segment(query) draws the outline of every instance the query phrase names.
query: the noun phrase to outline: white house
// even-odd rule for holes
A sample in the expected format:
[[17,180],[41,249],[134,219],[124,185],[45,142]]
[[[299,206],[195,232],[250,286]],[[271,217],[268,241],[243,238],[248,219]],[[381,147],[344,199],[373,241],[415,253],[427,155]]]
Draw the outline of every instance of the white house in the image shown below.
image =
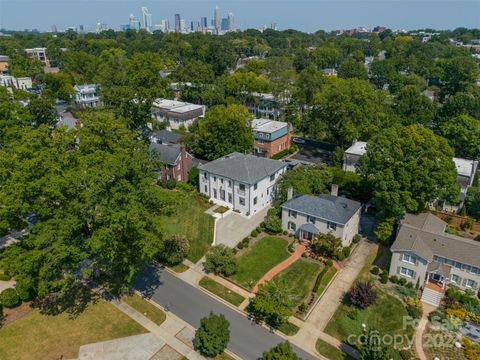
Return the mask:
[[31,88],[32,88],[32,79],[29,77],[16,78],[10,75],[0,75],[0,85],[9,88],[14,88],[26,91],[27,90]]
[[367,143],[362,141],[356,141],[353,145],[344,152],[343,159],[343,171],[356,172],[357,168],[360,157],[367,152]]
[[187,129],[197,119],[203,118],[205,113],[205,106],[173,100],[159,98],[153,102],[151,110],[152,117],[159,122],[168,122],[167,126],[170,131],[172,129],[177,130],[182,126]]
[[199,189],[201,193],[209,197],[210,200],[219,205],[225,206],[237,211],[246,216],[251,216],[273,203],[277,193],[277,182],[282,174],[286,171],[287,167],[286,163],[280,161],[259,157],[252,155],[235,152],[203,165],[199,165]]
[[361,212],[361,203],[336,195],[338,187],[334,187],[331,195],[329,194],[322,194],[318,196],[308,195],[301,195],[293,198],[292,190],[289,189],[287,201],[281,206],[282,210],[282,228],[296,235],[299,239],[312,241],[317,233],[331,233],[342,240],[342,246],[346,246],[350,245],[355,235],[359,233],[359,227]]
[[82,107],[96,107],[100,100],[100,98],[97,93],[97,86],[94,84],[89,84],[85,85],[75,85],[74,89],[75,93],[75,103]]

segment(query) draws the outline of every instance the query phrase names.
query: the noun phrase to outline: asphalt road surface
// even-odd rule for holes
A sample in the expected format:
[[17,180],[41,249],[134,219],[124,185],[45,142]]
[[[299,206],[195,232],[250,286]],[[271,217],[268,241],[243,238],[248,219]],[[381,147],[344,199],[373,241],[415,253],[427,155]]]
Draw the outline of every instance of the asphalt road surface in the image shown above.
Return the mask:
[[[262,356],[262,352],[285,340],[259,325],[253,325],[247,318],[201,291],[164,270],[157,268],[152,265],[144,270],[134,283],[134,287],[146,296],[164,307],[169,307],[171,312],[196,328],[200,326],[200,319],[212,312],[216,314],[224,314],[230,324],[230,341],[227,348],[245,360],[255,360]],[[317,358],[292,345],[298,356],[305,360],[312,360]]]

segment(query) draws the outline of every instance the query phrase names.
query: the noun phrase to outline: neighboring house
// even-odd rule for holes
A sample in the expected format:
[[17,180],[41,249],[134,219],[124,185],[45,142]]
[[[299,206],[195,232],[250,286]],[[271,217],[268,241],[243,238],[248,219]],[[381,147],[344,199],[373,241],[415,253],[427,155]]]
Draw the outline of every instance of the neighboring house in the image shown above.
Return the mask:
[[270,119],[268,118],[277,119],[283,114],[284,110],[281,105],[279,100],[273,94],[269,93],[259,93],[256,92],[252,93],[253,101],[247,101],[247,107],[250,113],[251,113],[256,117]]
[[[457,172],[457,182],[461,188],[459,196],[458,203],[454,204],[449,204],[443,201],[436,201],[434,205],[441,207],[443,211],[452,212],[458,212],[462,207],[469,187],[471,187],[478,167],[478,161],[476,161],[454,157],[452,159],[455,165]],[[363,155],[367,152],[367,143],[362,141],[356,141],[353,145],[344,152],[343,161],[343,165],[342,167],[344,171],[357,172],[360,158]]]
[[82,107],[89,107],[93,108],[97,106],[100,101],[100,98],[97,93],[97,86],[94,84],[88,84],[84,85],[74,85],[75,97],[75,103]]
[[367,152],[367,143],[362,141],[356,141],[353,145],[344,152],[343,159],[343,170],[351,172],[357,172],[357,168],[359,161],[360,157]]
[[162,167],[154,169],[159,173],[159,180],[165,180],[174,179],[178,182],[184,182],[188,181],[188,172],[193,165],[193,156],[186,152],[184,144],[165,144],[151,143],[149,147],[149,151],[151,155],[158,154],[159,158],[162,163]]
[[318,233],[331,233],[342,240],[342,246],[346,246],[350,245],[354,237],[359,231],[359,226],[361,211],[361,203],[336,195],[337,188],[335,187],[332,195],[326,194],[322,194],[318,196],[308,195],[303,195],[294,197],[290,188],[288,194],[288,200],[281,206],[282,210],[282,228],[296,235],[299,239],[312,241]]
[[59,126],[66,126],[68,130],[75,129],[79,129],[82,125],[80,120],[76,118],[69,112],[63,112],[59,117],[59,119],[56,125]]
[[159,131],[154,133],[150,136],[151,143],[152,142],[160,144],[177,144],[182,137],[183,136],[179,134],[172,131],[168,131],[168,130],[163,129]]
[[45,67],[50,67],[50,63],[48,58],[46,54],[47,50],[47,48],[31,48],[29,49],[24,49],[24,50],[29,58],[33,59],[38,60],[43,63]]
[[442,205],[442,210],[448,212],[452,212],[456,213],[460,210],[463,205],[465,199],[469,188],[473,185],[474,178],[477,171],[478,165],[478,161],[471,160],[459,158],[454,157],[453,159],[457,172],[457,182],[460,187],[460,193],[459,198],[457,204],[449,204],[445,202]]
[[0,75],[5,74],[9,73],[8,72],[9,61],[9,57],[8,56],[0,55]]
[[331,76],[336,77],[337,75],[337,70],[333,68],[327,68],[322,70],[324,76]]
[[400,222],[395,241],[391,248],[392,256],[390,268],[390,276],[395,275],[406,279],[414,284],[418,283],[424,290],[422,297],[422,301],[438,306],[447,284],[454,285],[464,290],[468,289],[477,292],[480,282],[480,242],[445,233],[447,223],[430,213],[422,213],[417,215],[407,214]]
[[9,88],[14,88],[26,91],[32,88],[32,79],[29,77],[16,78],[10,75],[0,75],[0,85]]
[[291,125],[286,122],[275,121],[261,118],[262,119],[253,119],[252,126],[254,138],[254,151],[255,155],[269,158],[278,153],[286,149],[289,149],[291,145]]
[[286,171],[287,164],[280,161],[259,157],[252,155],[235,152],[208,163],[199,166],[199,189],[201,193],[209,197],[214,203],[231,208],[246,216],[251,216],[273,203],[276,197],[277,191],[277,182],[282,174]]
[[162,99],[156,99],[153,103],[151,110],[152,117],[160,122],[167,122],[167,127],[170,129],[179,129],[182,125],[186,130],[196,120],[204,117],[205,111],[205,106],[188,103],[174,100]]
[[428,98],[433,102],[435,101],[435,92],[431,90],[424,90],[422,93],[422,95],[426,96]]

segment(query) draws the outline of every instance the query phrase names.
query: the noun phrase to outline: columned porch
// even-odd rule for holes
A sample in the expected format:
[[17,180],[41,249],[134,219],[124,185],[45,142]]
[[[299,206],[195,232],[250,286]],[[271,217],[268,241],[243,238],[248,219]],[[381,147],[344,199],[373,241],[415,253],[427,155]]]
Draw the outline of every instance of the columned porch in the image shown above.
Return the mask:
[[310,223],[306,223],[306,224],[301,225],[298,230],[296,235],[299,240],[302,241],[306,241],[311,242],[315,239],[316,235],[320,232],[314,225]]

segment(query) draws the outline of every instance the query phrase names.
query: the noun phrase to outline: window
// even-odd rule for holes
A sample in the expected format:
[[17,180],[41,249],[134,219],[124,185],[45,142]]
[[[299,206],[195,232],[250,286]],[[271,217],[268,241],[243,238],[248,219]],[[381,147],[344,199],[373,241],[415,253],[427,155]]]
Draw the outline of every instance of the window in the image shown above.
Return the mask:
[[333,222],[327,222],[327,229],[331,230],[336,231],[337,227],[337,224]]
[[178,170],[181,170],[181,163],[179,163],[177,167]]
[[288,229],[294,231],[296,231],[296,224],[293,222],[288,222]]
[[452,274],[451,281],[456,284],[461,284],[462,278],[459,276],[455,274]]
[[239,190],[241,191],[245,191],[245,185],[243,184],[239,184]]
[[315,224],[315,219],[316,221],[315,217],[309,216],[307,216],[307,222],[309,222],[313,224]]
[[275,179],[275,174],[272,174],[270,177],[270,181],[274,181]]
[[471,279],[467,279],[465,285],[466,288],[474,289],[478,286],[476,286],[476,282],[475,281]]
[[415,274],[416,273],[412,270],[407,268],[401,267],[400,270],[400,274],[404,276],[409,278],[413,278]]
[[257,190],[258,187],[257,184],[258,183],[254,184],[254,190]]
[[230,192],[228,195],[228,202],[231,203],[232,203],[232,195]]
[[204,192],[207,193],[208,191],[207,185],[205,185],[204,188]]
[[243,206],[245,206],[245,198],[241,197],[239,197],[239,204]]
[[258,139],[258,143],[263,144],[264,144],[264,140],[262,139]]
[[220,180],[222,185],[224,183],[224,179],[222,178]]
[[402,261],[407,263],[414,264],[416,263],[416,257],[410,254],[403,253]]
[[181,182],[181,175],[179,175],[181,174],[177,175],[177,181],[180,182]]
[[217,197],[217,189],[214,189],[213,192],[215,200]]
[[297,216],[297,212],[293,211],[294,210],[289,210],[288,215],[290,217],[296,218]]
[[231,189],[232,185],[232,181],[230,179],[228,182],[228,185]]
[[220,199],[223,201],[225,201],[225,190],[221,189],[220,192]]
[[214,176],[214,182],[218,181],[217,180],[216,176]]
[[257,197],[254,197],[253,202],[254,205],[258,205],[257,204],[258,200],[257,202]]

